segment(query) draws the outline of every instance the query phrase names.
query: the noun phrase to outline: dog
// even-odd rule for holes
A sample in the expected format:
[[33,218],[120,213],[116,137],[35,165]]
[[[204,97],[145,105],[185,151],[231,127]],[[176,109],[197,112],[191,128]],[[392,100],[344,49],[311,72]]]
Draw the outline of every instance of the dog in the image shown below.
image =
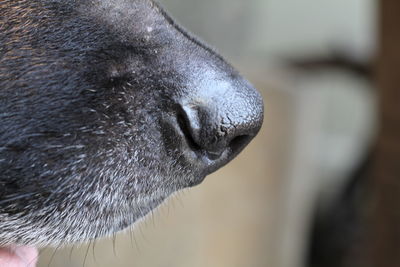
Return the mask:
[[58,246],[71,243],[89,241],[122,230],[144,216],[176,191],[199,184],[206,176],[226,164],[240,152],[259,131],[263,120],[263,101],[258,91],[212,49],[182,28],[153,0],[1,0],[0,5],[0,240],[0,245]]

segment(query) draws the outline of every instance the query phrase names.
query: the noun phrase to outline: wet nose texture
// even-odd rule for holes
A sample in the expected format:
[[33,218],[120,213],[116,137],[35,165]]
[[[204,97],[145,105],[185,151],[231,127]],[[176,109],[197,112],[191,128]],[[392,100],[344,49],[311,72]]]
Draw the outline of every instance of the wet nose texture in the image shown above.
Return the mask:
[[182,106],[182,113],[179,119],[181,127],[185,129],[188,142],[193,150],[199,151],[209,159],[214,161],[220,159],[224,153],[227,162],[241,151],[251,140],[257,133],[261,127],[263,119],[263,102],[261,96],[251,85],[246,82],[235,83],[234,89],[217,91],[215,89],[213,94],[198,98],[191,102]]

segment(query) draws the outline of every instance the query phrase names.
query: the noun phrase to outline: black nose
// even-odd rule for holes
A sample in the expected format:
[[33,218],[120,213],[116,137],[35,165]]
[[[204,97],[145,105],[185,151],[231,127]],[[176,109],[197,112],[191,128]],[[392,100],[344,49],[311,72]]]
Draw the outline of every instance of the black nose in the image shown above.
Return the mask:
[[212,88],[204,91],[196,97],[181,105],[182,113],[179,119],[182,128],[185,129],[188,142],[193,150],[200,152],[210,160],[215,161],[222,158],[227,162],[241,151],[251,140],[258,132],[261,127],[263,119],[263,102],[259,93],[246,81],[240,80],[233,83],[220,82],[213,85],[221,88]]

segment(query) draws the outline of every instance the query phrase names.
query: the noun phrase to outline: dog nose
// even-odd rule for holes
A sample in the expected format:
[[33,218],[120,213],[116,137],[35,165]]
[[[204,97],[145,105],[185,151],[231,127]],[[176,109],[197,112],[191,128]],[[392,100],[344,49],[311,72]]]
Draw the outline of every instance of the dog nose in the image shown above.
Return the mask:
[[260,95],[253,86],[243,79],[239,79],[233,82],[220,80],[212,83],[207,83],[207,89],[203,87],[200,94],[186,103],[182,105],[182,123],[186,125],[187,134],[193,149],[201,152],[210,160],[214,161],[219,159],[226,152],[226,163],[240,152],[251,140],[258,132],[261,127],[263,119],[263,101]]

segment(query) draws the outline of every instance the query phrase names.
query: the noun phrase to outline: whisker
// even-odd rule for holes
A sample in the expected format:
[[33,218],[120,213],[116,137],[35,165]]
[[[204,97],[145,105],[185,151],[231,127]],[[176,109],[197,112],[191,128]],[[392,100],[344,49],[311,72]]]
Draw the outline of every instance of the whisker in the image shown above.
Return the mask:
[[133,230],[130,232],[132,232],[132,236],[134,240],[136,247],[137,250],[140,254],[140,250],[141,251],[137,241],[135,233],[135,229],[131,229]]
[[115,232],[113,235],[113,252],[115,257],[118,258],[116,251],[116,237],[117,239]]
[[90,247],[90,246],[92,243],[92,241],[90,240],[86,250],[85,257],[84,255],[83,267],[85,267],[86,262],[88,254]]
[[151,210],[151,216],[152,224],[153,228],[156,228],[155,219],[155,215],[154,210]]
[[45,250],[47,250],[47,248],[44,248],[40,249],[40,250],[37,256],[28,263],[28,266],[31,266],[33,263],[34,262],[38,261],[39,257],[42,255]]
[[72,254],[75,247],[73,244],[72,246],[69,253],[69,259],[72,263]]
[[133,243],[132,230],[132,226],[129,227],[129,232],[130,240],[131,248],[133,248]]
[[96,239],[93,240],[92,249],[92,253],[93,259],[96,264],[97,266],[98,264],[96,257],[95,251]]
[[49,261],[48,266],[49,267],[50,267],[50,265],[52,262],[55,256],[55,255],[60,247],[61,245],[62,244],[59,245],[55,248],[53,253]]

